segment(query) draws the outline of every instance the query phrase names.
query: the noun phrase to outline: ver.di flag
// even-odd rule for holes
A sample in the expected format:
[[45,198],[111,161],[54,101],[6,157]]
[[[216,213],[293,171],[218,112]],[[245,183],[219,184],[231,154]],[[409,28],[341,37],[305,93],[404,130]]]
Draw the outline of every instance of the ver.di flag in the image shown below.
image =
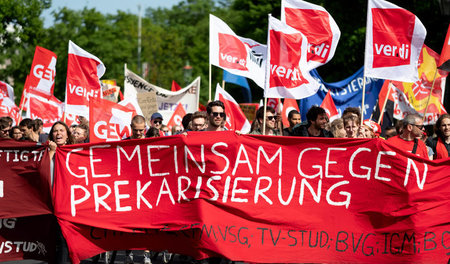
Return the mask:
[[266,83],[264,97],[279,98],[286,98],[301,99],[315,94],[319,88],[319,84],[309,73],[307,65],[307,56],[308,42],[306,37],[300,32],[277,19],[269,15],[268,51],[268,65],[266,68]]
[[91,98],[102,98],[102,92],[101,85],[99,80],[103,75],[105,71],[105,66],[97,57],[84,50],[71,41],[69,41],[69,46],[68,65],[67,72],[66,89],[65,112],[71,114],[82,116],[89,118],[89,102]]
[[228,25],[218,18],[210,14],[210,49],[209,54],[210,64],[217,66],[233,74],[243,76],[252,79],[256,84],[262,88],[264,88],[264,76],[266,64],[267,46],[254,41],[250,39],[237,36],[228,26]]
[[239,105],[232,96],[217,84],[215,96],[215,100],[219,100],[224,103],[226,116],[226,120],[225,127],[229,130],[239,130],[240,132],[245,134],[250,132],[251,126]]
[[13,101],[14,101],[14,88],[5,82],[0,81],[0,98],[2,98],[6,97]]
[[282,0],[281,17],[281,21],[298,30],[304,34],[307,38],[309,43],[307,57],[308,66],[312,69],[327,63],[334,55],[341,33],[338,26],[330,14],[321,6],[298,0]]
[[368,5],[366,35],[365,54],[365,69],[364,76],[406,82],[416,82],[419,78],[417,70],[419,57],[426,35],[426,29],[418,18],[410,12],[393,4],[383,0],[369,0]]
[[42,94],[38,93],[31,92],[29,95],[29,105],[26,116],[34,120],[38,118],[43,121],[43,131],[48,134],[53,124],[57,121],[61,120],[63,111],[62,110],[62,102],[52,95],[51,97],[42,96]]

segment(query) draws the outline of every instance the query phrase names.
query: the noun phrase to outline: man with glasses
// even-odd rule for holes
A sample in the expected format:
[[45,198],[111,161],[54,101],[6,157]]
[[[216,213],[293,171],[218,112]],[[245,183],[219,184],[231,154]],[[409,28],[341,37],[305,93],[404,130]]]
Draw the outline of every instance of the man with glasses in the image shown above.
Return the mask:
[[161,131],[163,119],[162,115],[160,113],[156,112],[157,113],[153,113],[151,117],[150,126],[155,128],[158,129],[160,136],[165,136],[164,132]]
[[428,153],[427,148],[424,142],[420,139],[425,131],[422,118],[416,114],[410,114],[405,117],[402,122],[403,126],[401,133],[398,135],[390,138],[386,141],[400,149],[402,149],[417,155],[424,158],[428,159]]
[[206,108],[209,122],[208,127],[207,125],[206,131],[225,131],[224,125],[226,121],[225,108],[224,103],[218,100],[216,101],[209,102]]
[[[279,130],[274,128],[276,128],[276,121],[277,117],[276,114],[275,109],[267,105],[266,110],[265,132],[264,136],[265,135],[279,136],[280,134]],[[260,135],[263,135],[264,117],[264,106],[261,106],[257,111],[255,120],[252,122],[254,123],[252,131],[251,130],[250,134]]]
[[206,131],[204,130],[208,127],[207,120],[208,120],[207,116],[205,112],[198,111],[193,113],[191,120],[191,125],[192,131]]
[[0,138],[9,138],[9,134],[11,127],[11,126],[7,119],[2,117],[0,120]]

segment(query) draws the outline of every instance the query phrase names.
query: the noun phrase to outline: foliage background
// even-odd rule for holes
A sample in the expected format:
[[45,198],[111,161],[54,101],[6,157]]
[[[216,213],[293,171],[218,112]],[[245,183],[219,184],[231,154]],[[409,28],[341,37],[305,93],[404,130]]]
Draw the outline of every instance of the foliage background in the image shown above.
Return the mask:
[[[94,9],[72,10],[63,8],[53,12],[54,24],[48,28],[44,28],[41,12],[51,6],[51,0],[0,0],[1,11],[0,16],[2,27],[0,31],[0,80],[13,82],[17,103],[20,98],[26,76],[29,72],[36,44],[56,53],[58,57],[55,90],[55,94],[60,100],[64,100],[68,42],[70,40],[102,60],[108,69],[102,79],[114,79],[123,87],[123,71],[125,62],[132,71],[138,73],[137,54],[138,15],[120,11],[115,14],[103,14]],[[267,43],[267,17],[269,13],[278,18],[280,17],[280,1],[266,0],[184,0],[171,8],[146,9],[142,21],[142,46],[141,61],[149,64],[149,71],[145,79],[154,84],[169,89],[173,79],[183,87],[197,76],[202,76],[201,102],[206,105],[208,98],[209,13],[214,14],[223,20],[239,35],[263,43]],[[324,6],[336,21],[341,31],[341,36],[335,56],[328,64],[317,69],[322,77],[329,82],[342,80],[352,74],[363,65],[367,0],[310,0],[309,2]],[[418,16],[428,31],[425,44],[440,53],[450,20],[448,15],[442,15],[438,0],[391,0],[391,2],[409,10]],[[228,83],[226,88],[238,102],[243,102],[243,96],[239,87]],[[212,66],[212,87],[222,80],[222,70]],[[255,103],[262,97],[262,90],[249,80]],[[191,80],[185,78],[183,68],[188,63],[193,67]],[[13,26],[14,30],[7,30]]]

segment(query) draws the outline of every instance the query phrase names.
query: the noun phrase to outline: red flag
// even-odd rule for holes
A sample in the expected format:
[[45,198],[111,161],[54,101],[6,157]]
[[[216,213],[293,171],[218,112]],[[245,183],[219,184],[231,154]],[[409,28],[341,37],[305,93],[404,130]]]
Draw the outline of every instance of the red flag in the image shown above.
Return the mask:
[[321,105],[321,107],[325,109],[327,115],[331,123],[334,119],[335,119],[340,117],[336,107],[331,95],[330,91],[329,90],[323,101]]
[[298,30],[306,36],[310,45],[308,51],[307,59],[310,68],[315,68],[328,62],[334,55],[341,33],[336,23],[329,13],[321,6],[298,0],[282,0],[281,21]]
[[106,70],[103,64],[98,58],[82,49],[70,40],[69,43],[69,50],[67,74],[66,87],[66,106],[65,110],[67,113],[79,115],[89,118],[89,102],[90,98],[102,98],[102,92],[99,80]]
[[43,122],[43,128],[44,132],[49,133],[52,126],[56,121],[61,120],[62,114],[62,102],[57,99],[56,97],[52,96],[49,98],[40,96],[34,93],[30,93],[29,100],[29,105],[27,115],[32,119],[40,118]]
[[25,89],[30,92],[31,90],[39,92],[42,96],[50,98],[53,94],[55,78],[57,57],[55,53],[42,47],[36,46],[35,52],[31,69],[27,79]]
[[181,124],[183,118],[186,114],[186,112],[182,104],[180,102],[175,109],[173,114],[168,123],[167,122],[167,127],[171,130],[173,126],[182,126],[182,122]]
[[289,127],[290,125],[288,119],[288,115],[290,111],[295,110],[299,111],[297,100],[293,99],[286,98],[284,101],[283,105],[282,116],[282,120],[284,127]]
[[171,91],[174,92],[178,91],[182,89],[178,84],[179,83],[176,83],[173,79],[172,82]]
[[426,29],[418,18],[410,12],[386,1],[380,0],[369,0],[366,31],[365,62],[364,75],[370,77],[407,82],[416,82],[419,78],[417,68],[419,58],[426,34]]
[[225,107],[226,118],[226,122],[225,127],[230,130],[238,130],[243,133],[247,133],[250,132],[251,126],[239,105],[230,94],[229,94],[217,84],[216,92],[215,96],[215,100],[219,100],[224,103]]
[[14,101],[14,88],[12,87],[8,84],[4,82],[0,81],[0,98],[6,97]]
[[443,46],[439,61],[438,66],[438,68],[446,71],[450,71],[450,23],[449,26],[445,41]]
[[131,130],[130,126],[132,118],[137,112],[133,110],[113,102],[99,98],[91,98],[89,107],[90,107],[89,127],[90,131],[90,143],[102,142],[120,140],[123,138],[131,136]]
[[0,116],[10,116],[14,121],[17,126],[21,120],[20,111],[20,110],[12,100],[8,97],[2,97],[4,98],[0,98]]
[[308,42],[305,36],[300,32],[275,18],[269,16],[268,58],[271,66],[266,68],[266,84],[264,96],[268,98],[290,98],[301,99],[312,95],[316,93],[319,87],[318,83],[309,73],[307,62],[307,56]]
[[202,105],[204,104],[199,103],[198,111],[206,111],[206,106]]

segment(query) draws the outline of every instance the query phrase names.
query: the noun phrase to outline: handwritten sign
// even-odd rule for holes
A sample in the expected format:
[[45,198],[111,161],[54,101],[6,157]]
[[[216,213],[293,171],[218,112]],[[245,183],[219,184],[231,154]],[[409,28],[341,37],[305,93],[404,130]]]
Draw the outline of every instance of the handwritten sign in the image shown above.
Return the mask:
[[156,95],[156,91],[149,91],[151,92],[146,92],[138,93],[137,96],[138,103],[141,108],[142,111],[145,118],[149,121],[150,119],[152,114],[158,111]]

